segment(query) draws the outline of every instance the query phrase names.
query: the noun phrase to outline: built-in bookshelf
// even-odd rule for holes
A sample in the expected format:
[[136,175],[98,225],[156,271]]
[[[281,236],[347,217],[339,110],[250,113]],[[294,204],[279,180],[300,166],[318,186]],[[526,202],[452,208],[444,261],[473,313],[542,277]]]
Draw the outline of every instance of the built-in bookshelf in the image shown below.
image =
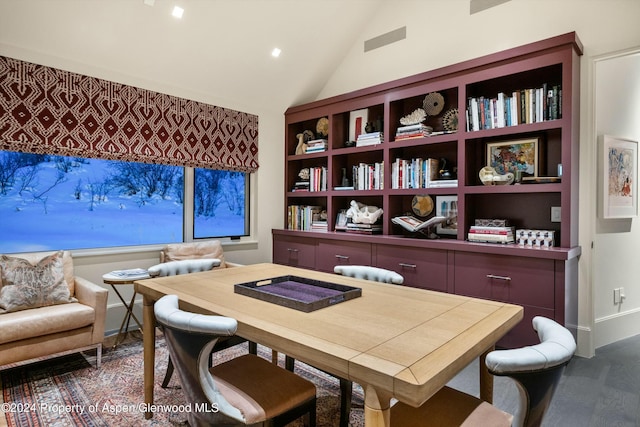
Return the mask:
[[[570,279],[572,287],[578,275],[574,260],[580,252],[578,245],[579,61],[583,47],[574,32],[439,69],[288,109],[285,114],[285,225],[289,220],[291,206],[317,206],[326,214],[326,232],[300,231],[296,229],[274,230],[274,261],[295,264],[299,262],[287,257],[313,247],[319,262],[309,265],[313,256],[306,258],[305,267],[331,270],[330,265],[345,258],[331,259],[330,244],[358,246],[347,262],[357,260],[383,266],[392,257],[385,248],[409,250],[415,259],[427,256],[447,266],[441,275],[424,272],[413,279],[402,262],[386,266],[405,270],[409,285],[422,286],[419,280],[428,281],[427,288],[475,295],[469,284],[458,283],[465,267],[476,261],[470,254],[496,255],[504,261],[518,259],[548,259],[554,262],[546,268],[551,271],[551,288],[559,296],[557,285],[564,289]],[[469,233],[479,219],[506,219],[512,228],[553,231],[555,246],[547,250],[516,244],[469,242]],[[414,215],[415,196],[429,196],[435,207],[422,221],[437,215],[440,206],[455,204],[455,223],[432,233],[412,233],[391,221],[395,216]],[[353,200],[366,205],[382,208],[384,213],[376,233],[349,233],[349,228],[335,223]],[[517,184],[485,186],[479,176],[480,170],[497,157],[500,165],[509,163],[518,167]],[[307,131],[315,132],[321,121],[326,125],[327,135],[313,136],[326,138],[326,150],[296,154],[301,134]],[[326,171],[326,184],[317,191],[299,191],[299,174],[316,169]],[[552,317],[565,321],[565,301],[544,302],[553,307]],[[367,123],[365,143],[359,143],[354,134],[354,123]],[[418,126],[405,120],[421,108],[427,113]],[[303,245],[294,251],[282,247],[283,241]],[[551,219],[551,209],[560,207],[560,222]],[[486,265],[501,265],[500,260],[485,260]],[[524,316],[540,311],[529,309]]]

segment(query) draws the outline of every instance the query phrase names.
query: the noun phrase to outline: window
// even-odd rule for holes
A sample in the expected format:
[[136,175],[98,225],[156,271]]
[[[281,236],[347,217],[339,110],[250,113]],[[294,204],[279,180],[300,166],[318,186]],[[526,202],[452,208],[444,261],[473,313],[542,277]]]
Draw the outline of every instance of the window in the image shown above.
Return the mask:
[[[78,249],[159,244],[184,241],[184,217],[193,215],[195,237],[221,237],[246,235],[248,228],[247,212],[248,174],[236,172],[197,169],[198,185],[194,185],[193,204],[185,203],[185,176],[193,173],[193,169],[174,166],[0,151],[0,253],[6,253],[63,249]],[[185,206],[194,206],[194,212],[185,212]]]
[[242,236],[248,234],[248,217],[246,208],[248,204],[248,173],[195,168],[194,173],[194,226],[193,237],[197,239],[225,236]]

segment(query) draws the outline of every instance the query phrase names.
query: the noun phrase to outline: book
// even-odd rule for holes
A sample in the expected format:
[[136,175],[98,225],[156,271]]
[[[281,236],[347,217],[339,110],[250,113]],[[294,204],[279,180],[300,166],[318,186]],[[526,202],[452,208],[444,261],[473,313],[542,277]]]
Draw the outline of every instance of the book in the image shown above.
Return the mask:
[[417,232],[430,226],[438,224],[443,222],[447,219],[442,216],[435,216],[426,221],[422,221],[415,217],[411,216],[401,216],[392,218],[392,222],[401,226],[407,230],[411,232]]

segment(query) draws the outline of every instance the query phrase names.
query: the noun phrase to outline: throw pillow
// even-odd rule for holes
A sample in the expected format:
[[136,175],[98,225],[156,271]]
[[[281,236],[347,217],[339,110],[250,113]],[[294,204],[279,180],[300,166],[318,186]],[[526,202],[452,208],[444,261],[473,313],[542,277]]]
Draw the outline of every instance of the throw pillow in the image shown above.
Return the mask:
[[33,308],[73,302],[78,301],[70,295],[69,288],[64,276],[63,259],[63,252],[59,251],[42,259],[33,265],[25,259],[4,255],[0,256],[0,274],[2,278],[2,286],[0,290],[0,312],[11,312]]

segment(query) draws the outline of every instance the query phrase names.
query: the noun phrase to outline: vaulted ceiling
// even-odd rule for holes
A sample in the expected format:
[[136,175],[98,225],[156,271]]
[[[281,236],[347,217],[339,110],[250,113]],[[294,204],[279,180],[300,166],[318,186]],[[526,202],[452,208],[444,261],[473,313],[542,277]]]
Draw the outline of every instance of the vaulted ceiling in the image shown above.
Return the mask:
[[[0,54],[78,72],[143,87],[152,86],[189,93],[203,100],[249,112],[265,108],[283,112],[287,106],[314,99],[357,39],[358,34],[385,0],[156,0],[151,7],[141,0],[0,0]],[[171,10],[177,4],[185,9],[182,20],[171,17]],[[273,58],[270,53],[275,46],[283,50],[280,58]]]

